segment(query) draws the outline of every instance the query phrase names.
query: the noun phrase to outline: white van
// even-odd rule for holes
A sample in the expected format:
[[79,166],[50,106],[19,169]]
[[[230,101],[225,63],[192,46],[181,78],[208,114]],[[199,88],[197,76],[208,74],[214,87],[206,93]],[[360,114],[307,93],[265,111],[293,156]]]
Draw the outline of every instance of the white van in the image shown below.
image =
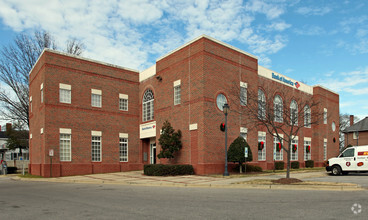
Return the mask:
[[334,175],[348,174],[350,172],[368,172],[368,145],[364,145],[366,146],[354,146],[347,148],[337,157],[332,158],[328,160],[326,170]]

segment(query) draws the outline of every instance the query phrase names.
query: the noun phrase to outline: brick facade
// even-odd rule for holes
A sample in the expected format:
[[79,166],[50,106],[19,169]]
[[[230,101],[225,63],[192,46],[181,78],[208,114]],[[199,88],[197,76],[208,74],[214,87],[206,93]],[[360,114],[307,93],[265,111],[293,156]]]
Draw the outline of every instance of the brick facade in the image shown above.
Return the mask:
[[[50,163],[49,150],[53,149],[55,153],[52,162],[52,176],[59,176],[122,171],[142,169],[143,165],[150,163],[151,154],[150,143],[156,142],[156,152],[160,150],[158,139],[164,121],[168,120],[175,129],[181,129],[183,147],[172,160],[156,160],[157,163],[192,164],[197,174],[223,173],[225,152],[224,145],[224,133],[220,131],[219,126],[224,120],[224,114],[216,105],[217,95],[221,93],[225,95],[231,108],[231,112],[228,117],[228,146],[239,135],[241,127],[248,127],[247,140],[253,152],[253,164],[258,165],[265,169],[273,169],[273,136],[266,134],[266,161],[258,161],[258,131],[266,131],[262,128],[251,128],[242,114],[238,113],[243,108],[237,100],[236,94],[231,90],[242,82],[246,83],[248,92],[253,92],[263,87],[273,88],[277,92],[281,87],[289,93],[283,99],[285,108],[289,108],[292,97],[301,97],[321,102],[320,110],[327,109],[329,115],[327,124],[314,125],[310,128],[303,128],[299,133],[299,146],[303,146],[303,137],[309,137],[312,141],[311,158],[317,166],[322,166],[324,159],[323,141],[327,139],[327,158],[338,154],[338,129],[332,130],[332,121],[338,128],[339,114],[339,95],[320,86],[310,87],[312,91],[307,93],[266,77],[259,74],[258,58],[206,36],[202,36],[160,59],[155,63],[155,71],[148,75],[139,80],[139,72],[48,50],[42,54],[30,74],[30,93],[33,109],[30,113],[30,162],[29,169],[32,174],[46,176],[50,176]],[[59,160],[59,140],[60,128],[71,129],[71,161],[64,162]],[[91,162],[91,131],[102,131],[102,161],[98,162]],[[142,102],[146,89],[152,90],[154,97],[154,120],[143,121]],[[128,162],[119,162],[119,133],[128,134]],[[59,103],[59,83],[71,85],[71,104]],[[91,89],[102,90],[102,108],[91,107]],[[181,104],[174,105],[174,82],[180,80],[181,94]],[[128,111],[119,111],[119,94],[128,94]],[[142,135],[143,126],[152,124],[155,132],[147,137]],[[303,148],[298,147],[299,161],[304,165]],[[43,82],[44,102],[40,104],[40,87]],[[286,163],[286,152],[283,159]],[[43,134],[39,131],[43,127]]]

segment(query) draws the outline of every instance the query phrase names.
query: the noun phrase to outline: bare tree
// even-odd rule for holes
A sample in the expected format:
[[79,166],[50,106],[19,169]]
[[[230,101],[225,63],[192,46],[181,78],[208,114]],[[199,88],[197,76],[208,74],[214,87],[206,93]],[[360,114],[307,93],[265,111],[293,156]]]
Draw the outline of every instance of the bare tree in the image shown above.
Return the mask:
[[[346,114],[340,114],[339,119],[339,146],[341,152],[345,147],[345,136],[343,132],[344,130],[350,126],[350,115],[345,113]],[[355,116],[354,117],[354,123],[358,122],[359,120],[359,118]]]
[[292,142],[298,134],[301,129],[305,127],[310,127],[315,124],[322,122],[323,116],[323,110],[321,110],[318,102],[314,100],[311,96],[307,96],[303,94],[294,93],[293,95],[289,94],[291,89],[284,85],[273,86],[269,84],[259,81],[259,88],[248,89],[247,94],[242,96],[241,87],[233,85],[233,94],[231,97],[238,99],[234,102],[240,103],[241,107],[238,112],[246,122],[248,128],[260,130],[265,129],[271,136],[276,138],[281,143],[281,148],[287,155],[287,169],[286,178],[290,178],[290,164],[292,148]]
[[[22,33],[15,38],[13,44],[6,46],[4,46],[0,52],[0,80],[2,84],[0,90],[0,101],[1,105],[0,113],[3,120],[8,120],[15,121],[22,126],[29,127],[28,109],[29,101],[29,73],[44,49],[45,48],[58,49],[53,38],[47,31],[35,31],[33,37]],[[84,45],[74,39],[71,43],[67,43],[67,52],[79,55],[83,52]]]

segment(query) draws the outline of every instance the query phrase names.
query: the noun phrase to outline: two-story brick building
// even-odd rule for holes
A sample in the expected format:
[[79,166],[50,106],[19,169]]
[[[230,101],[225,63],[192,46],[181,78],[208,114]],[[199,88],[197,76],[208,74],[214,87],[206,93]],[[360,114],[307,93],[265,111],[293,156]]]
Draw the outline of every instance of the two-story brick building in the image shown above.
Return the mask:
[[[244,117],[236,112],[243,107],[241,103],[234,101],[234,85],[238,85],[239,93],[245,96],[250,92],[258,92],[261,98],[265,87],[290,91],[288,97],[274,96],[288,109],[291,105],[300,109],[305,108],[292,101],[294,96],[321,102],[320,110],[329,114],[320,124],[301,129],[294,144],[299,146],[291,159],[302,162],[309,159],[314,160],[316,165],[322,165],[324,160],[338,153],[338,141],[339,95],[320,86],[309,86],[258,65],[257,57],[207,36],[201,36],[157,60],[155,65],[142,72],[87,59],[50,50],[44,50],[30,74],[30,163],[29,167],[31,174],[46,176],[58,176],[135,170],[142,169],[144,164],[157,163],[191,164],[197,174],[223,173],[225,153],[224,144],[224,133],[220,131],[219,126],[224,119],[222,109],[223,103],[228,103],[233,111],[228,116],[228,129],[229,143],[240,135],[246,138],[253,151],[253,163],[265,169],[272,169],[274,159],[286,162],[286,156],[279,152],[275,154],[276,140],[262,128],[257,129],[247,125]],[[169,121],[175,129],[181,129],[183,146],[172,160],[158,160],[155,155],[160,151],[158,140],[164,120]],[[260,151],[257,146],[260,141],[264,142],[264,148]]]

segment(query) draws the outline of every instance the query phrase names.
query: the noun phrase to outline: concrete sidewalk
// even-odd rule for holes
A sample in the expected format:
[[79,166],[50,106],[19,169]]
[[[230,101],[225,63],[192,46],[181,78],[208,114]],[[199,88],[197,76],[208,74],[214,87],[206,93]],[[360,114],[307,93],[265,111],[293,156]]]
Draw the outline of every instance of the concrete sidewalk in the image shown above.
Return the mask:
[[[258,184],[246,183],[253,180],[268,180],[284,178],[286,173],[273,173],[245,176],[239,176],[231,175],[230,177],[214,176],[200,176],[196,175],[176,176],[167,176],[163,177],[151,176],[147,176],[143,175],[143,171],[132,171],[130,172],[122,172],[102,174],[95,174],[79,176],[73,176],[50,178],[22,178],[18,176],[12,177],[13,180],[30,181],[62,182],[71,183],[109,184],[152,186],[164,186],[187,187],[205,187],[228,188],[248,188],[271,189],[304,190],[333,190],[344,191],[367,190],[356,184],[345,183],[307,182],[299,184],[284,185],[276,184]],[[315,172],[303,172],[291,173],[291,178],[296,178],[300,180],[317,177],[322,177],[328,175],[325,171],[317,171]]]

